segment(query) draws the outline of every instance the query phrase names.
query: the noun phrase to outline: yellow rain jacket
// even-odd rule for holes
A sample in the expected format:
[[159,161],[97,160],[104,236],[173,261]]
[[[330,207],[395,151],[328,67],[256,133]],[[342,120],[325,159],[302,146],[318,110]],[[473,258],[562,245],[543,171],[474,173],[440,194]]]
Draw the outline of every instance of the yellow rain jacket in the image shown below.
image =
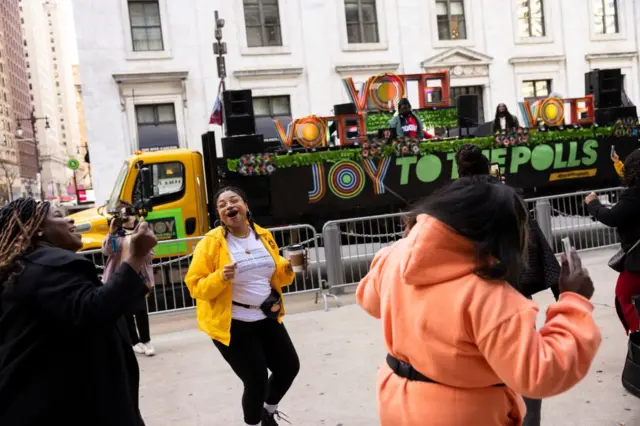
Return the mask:
[[[215,340],[228,346],[230,342],[230,331],[232,315],[232,282],[223,278],[223,267],[232,263],[223,227],[217,227],[206,234],[196,247],[193,258],[185,279],[186,284],[192,297],[196,299],[196,305],[197,319],[199,328]],[[276,268],[271,278],[271,286],[282,295],[282,288],[291,284],[294,278],[294,273],[288,260],[279,255],[279,249],[271,233],[267,230],[256,225],[255,230],[265,247],[272,256],[275,262]],[[284,311],[284,305],[278,321],[282,322]]]
[[624,177],[624,164],[622,161],[618,160],[618,161],[614,163],[614,167],[617,173],[620,177]]

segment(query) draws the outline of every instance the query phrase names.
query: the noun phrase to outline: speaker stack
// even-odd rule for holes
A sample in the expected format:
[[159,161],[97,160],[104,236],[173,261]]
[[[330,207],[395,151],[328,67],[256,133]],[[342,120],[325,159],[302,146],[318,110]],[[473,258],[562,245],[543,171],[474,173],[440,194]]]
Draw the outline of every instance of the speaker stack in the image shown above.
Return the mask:
[[622,96],[623,86],[623,76],[620,69],[607,69],[603,70],[598,69],[585,73],[585,95],[593,95],[594,101],[596,123],[600,125],[606,125],[615,123],[619,119],[633,118],[637,120],[637,111],[635,106],[623,106]]
[[264,143],[264,136],[261,134],[256,134],[256,129],[253,104],[252,90],[229,90],[223,92],[223,106],[224,120],[226,128],[226,137],[221,138],[224,158],[237,158],[247,154],[261,153],[265,150]]
[[479,123],[478,102],[478,96],[474,94],[467,94],[463,95],[460,95],[457,100],[457,108],[458,128],[468,128],[477,127]]

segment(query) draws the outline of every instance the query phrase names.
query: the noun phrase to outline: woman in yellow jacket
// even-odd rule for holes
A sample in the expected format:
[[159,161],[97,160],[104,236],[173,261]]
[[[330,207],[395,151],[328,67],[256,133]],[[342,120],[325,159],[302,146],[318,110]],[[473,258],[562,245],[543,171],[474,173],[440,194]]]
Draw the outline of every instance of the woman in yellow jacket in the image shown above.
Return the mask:
[[254,224],[247,203],[246,195],[237,188],[228,187],[220,190],[214,198],[221,225],[209,232],[197,245],[194,256],[185,280],[192,296],[197,302],[197,316],[199,328],[209,335],[225,360],[244,384],[242,403],[245,425],[277,426],[276,418],[280,419],[281,413],[277,411],[278,404],[292,384],[299,371],[299,358],[282,321],[284,313],[281,288],[292,283],[294,274],[289,262],[279,255],[279,249],[270,232]]

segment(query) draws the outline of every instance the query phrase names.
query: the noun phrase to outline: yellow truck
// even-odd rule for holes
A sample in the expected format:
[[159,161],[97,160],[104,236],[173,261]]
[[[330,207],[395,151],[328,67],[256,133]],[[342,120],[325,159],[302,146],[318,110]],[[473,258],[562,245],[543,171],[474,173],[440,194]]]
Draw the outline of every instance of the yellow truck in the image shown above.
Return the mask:
[[[99,249],[109,231],[108,218],[116,211],[121,200],[134,204],[139,203],[142,197],[141,178],[141,168],[147,168],[152,178],[152,194],[150,198],[151,210],[145,218],[152,226],[159,241],[181,239],[204,235],[209,229],[206,188],[202,154],[187,149],[173,149],[154,152],[137,152],[124,161],[106,205],[69,215],[76,221],[77,231],[82,234],[83,250]],[[183,253],[190,249],[186,243],[178,247],[160,244],[156,252],[157,258]]]

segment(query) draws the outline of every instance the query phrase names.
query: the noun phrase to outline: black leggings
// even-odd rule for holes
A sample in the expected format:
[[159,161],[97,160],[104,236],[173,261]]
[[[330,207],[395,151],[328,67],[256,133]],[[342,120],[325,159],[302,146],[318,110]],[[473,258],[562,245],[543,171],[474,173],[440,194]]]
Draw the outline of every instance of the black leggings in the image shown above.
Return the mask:
[[[264,404],[275,405],[279,403],[292,384],[299,371],[300,366],[298,356],[291,340],[283,324],[271,319],[266,319],[255,322],[244,322],[233,319],[231,325],[231,339],[229,347],[214,340],[215,345],[236,374],[242,381],[244,385],[242,404],[244,415],[244,421],[248,424],[259,424],[262,418]],[[270,378],[267,370],[271,371]]]
[[150,342],[150,328],[148,314],[145,306],[143,309],[137,311],[132,315],[126,315],[126,320],[129,333],[133,347],[139,343],[146,343]]

